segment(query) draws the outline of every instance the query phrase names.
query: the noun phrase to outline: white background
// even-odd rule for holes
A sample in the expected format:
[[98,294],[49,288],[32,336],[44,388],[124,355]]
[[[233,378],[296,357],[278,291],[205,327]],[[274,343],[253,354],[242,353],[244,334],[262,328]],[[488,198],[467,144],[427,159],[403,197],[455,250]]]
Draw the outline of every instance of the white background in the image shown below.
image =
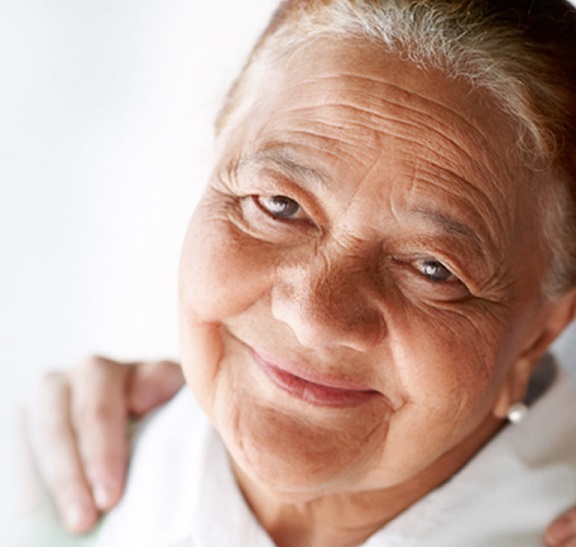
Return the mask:
[[1,397],[12,398],[44,369],[68,366],[89,353],[98,352],[122,358],[177,356],[175,297],[178,254],[186,223],[209,170],[212,141],[212,121],[232,78],[236,75],[257,34],[264,27],[276,0],[100,0],[96,1],[54,0],[0,1],[0,337]]
[[43,370],[69,366],[88,353],[97,352],[121,358],[177,356],[175,287],[179,247],[186,223],[208,173],[211,150],[212,120],[229,84],[277,0],[37,0],[15,1],[0,0],[0,345],[1,399],[11,400]]

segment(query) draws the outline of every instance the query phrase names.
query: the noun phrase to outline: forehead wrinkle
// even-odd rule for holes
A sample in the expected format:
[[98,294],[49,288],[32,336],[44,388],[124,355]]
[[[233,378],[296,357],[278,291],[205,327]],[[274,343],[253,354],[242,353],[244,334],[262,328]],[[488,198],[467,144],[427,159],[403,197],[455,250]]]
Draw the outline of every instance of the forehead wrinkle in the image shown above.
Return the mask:
[[[418,161],[418,156],[415,156],[420,172],[429,176],[428,182],[439,178],[439,174],[445,174],[442,178],[453,185],[455,180],[460,188],[465,187],[469,194],[479,199],[489,214],[490,218],[498,225],[497,230],[505,230],[500,217],[492,206],[490,199],[475,185],[462,176],[449,170],[447,166],[440,163],[435,159],[426,159],[426,163],[438,170],[437,172],[424,168],[422,160]],[[487,167],[481,162],[461,149],[471,165],[469,169],[479,173],[483,181],[488,183],[496,192],[499,200],[504,202],[505,196],[504,189],[494,182],[495,178]],[[355,126],[374,131],[376,145],[363,138],[363,144],[378,152],[378,157],[371,161],[368,170],[364,172],[362,178],[367,178],[382,160],[387,161],[384,151],[377,146],[382,142],[382,132],[372,127],[368,127],[358,122]],[[457,165],[459,162],[452,161],[440,152],[431,147],[425,139],[408,138],[392,133],[386,133],[384,137],[392,137],[400,141],[421,145],[430,151],[436,156],[452,165]],[[342,127],[335,124],[322,123],[323,126],[332,127],[337,129]],[[346,139],[344,142],[352,146],[358,145]],[[357,162],[360,157],[360,152],[353,157]],[[441,187],[445,192],[447,188]]]
[[[507,237],[507,232],[500,217],[490,201],[479,189],[462,178],[450,173],[446,178],[450,178],[450,185],[458,184],[470,188],[479,201],[474,199],[471,194],[456,196],[459,201],[466,200],[465,211],[467,215],[471,214],[478,219],[474,227],[464,222],[457,220],[454,215],[447,215],[441,212],[439,207],[432,208],[418,206],[413,210],[420,211],[430,219],[437,221],[439,227],[447,228],[455,234],[459,233],[471,236],[470,240],[476,242],[479,253],[485,257],[487,250],[494,259],[501,260],[501,256],[508,244]],[[413,181],[413,187],[417,187],[422,184],[433,187],[433,192],[438,192],[452,196],[452,192],[436,180],[423,180],[415,174]],[[418,173],[425,173],[425,168],[419,168]],[[434,179],[438,179],[438,174],[434,173]]]
[[[337,103],[318,102],[320,103],[307,106],[294,106],[282,112],[286,114],[296,114],[296,118],[291,120],[290,126],[282,130],[282,139],[265,145],[263,149],[289,147],[292,140],[296,146],[306,144],[306,140],[316,138],[323,142],[321,146],[311,146],[316,150],[331,156],[335,159],[341,161],[343,154],[353,161],[357,160],[362,151],[358,147],[358,138],[354,139],[354,128],[375,130],[358,120],[347,120],[347,128],[343,131],[344,125],[329,121],[329,116],[322,120],[318,115],[324,108],[329,107],[339,108],[346,107],[352,108],[352,105]],[[360,145],[367,145],[365,136],[361,136]],[[336,136],[332,136],[330,129],[336,130]]]
[[[422,146],[443,159],[451,165],[457,164],[459,159],[465,159],[471,168],[481,171],[484,175],[484,179],[489,183],[496,178],[491,173],[497,170],[495,165],[489,166],[476,157],[478,149],[483,150],[477,141],[469,143],[474,147],[474,154],[448,134],[454,130],[443,123],[442,119],[434,117],[406,105],[402,105],[382,99],[382,101],[395,107],[419,114],[431,121],[426,126],[419,122],[381,114],[354,104],[345,102],[332,102],[298,109],[303,112],[316,111],[319,107],[323,109],[337,108],[346,108],[361,114],[358,118],[368,118],[370,123],[354,120],[353,124],[349,122],[351,128],[356,127],[375,132],[383,137],[387,136]],[[310,132],[317,136],[354,147],[358,147],[358,143],[338,136],[337,140],[319,132]],[[337,130],[343,128],[339,124],[326,121],[315,120],[314,124]],[[409,132],[393,131],[393,126],[418,129],[416,137]],[[505,198],[504,189],[493,183],[494,190],[498,192],[500,200]],[[439,139],[431,139],[427,136],[421,136],[418,133],[426,130]],[[470,141],[470,136],[458,130],[458,137]],[[496,154],[481,154],[488,160],[498,158]],[[475,130],[482,139],[482,144],[488,148],[488,143],[481,133]],[[386,128],[377,126],[379,121],[385,124]],[[432,140],[436,143],[434,148],[428,143]],[[309,120],[304,116],[304,123],[310,124]],[[359,154],[349,154],[355,158]],[[363,139],[363,145],[369,144]],[[462,120],[467,121],[462,117],[458,117]],[[409,137],[404,136],[409,133]]]
[[[442,121],[431,116],[425,116],[430,120],[429,124],[424,126],[416,121],[394,117],[390,115],[384,115],[360,108],[350,104],[345,104],[345,106],[365,114],[374,122],[370,124],[363,124],[357,121],[358,125],[375,131],[384,137],[392,137],[401,141],[419,145],[429,150],[447,162],[451,165],[455,164],[459,160],[465,159],[473,167],[485,171],[486,167],[463,145],[449,135],[451,129],[446,126],[446,132],[441,129]],[[399,107],[419,114],[416,110],[404,106]],[[430,138],[430,135],[421,135],[422,131],[433,134],[431,136],[439,139]],[[386,128],[378,127],[378,122],[385,124]],[[411,133],[408,129],[417,129],[417,134]],[[469,136],[461,135],[458,131],[458,135],[469,140]],[[393,130],[395,125],[399,129]],[[476,149],[478,143],[474,143]],[[433,140],[434,146],[430,145]]]
[[[427,164],[437,168],[437,172],[425,167],[422,161],[416,161],[414,166],[415,172],[413,176],[414,186],[419,187],[424,181],[427,186],[433,185],[438,187],[442,193],[452,194],[438,179],[447,180],[452,187],[456,181],[458,187],[465,187],[469,195],[479,198],[484,205],[482,209],[490,211],[489,217],[499,224],[500,219],[487,197],[474,185],[465,179],[449,171],[443,166],[438,164],[433,161],[427,160]],[[294,154],[289,143],[271,143],[249,157],[250,162],[270,164],[270,162],[284,170],[288,170],[290,174],[301,175],[306,178],[311,174],[315,177],[319,177],[322,185],[326,187],[326,178],[317,171],[304,166],[297,160],[292,159]],[[444,215],[438,211],[421,208],[421,213],[448,235],[466,237],[480,254],[484,254],[487,243],[496,254],[496,246],[494,240],[490,236],[490,232],[499,232],[503,229],[501,225],[497,226],[495,230],[483,229],[486,236],[481,238],[477,232],[463,223]],[[362,181],[372,178],[374,172],[380,170],[382,161],[386,161],[385,153],[382,149],[377,157],[371,160],[362,170],[362,177],[353,194],[348,201],[353,200],[355,195],[360,191]],[[306,132],[306,136],[318,135],[318,133]],[[428,176],[418,178],[417,173]],[[322,125],[330,125],[323,122]],[[341,155],[337,158],[342,159]],[[357,156],[353,159],[358,160]],[[442,173],[446,174],[440,177]]]
[[[475,213],[479,209],[485,211],[485,217],[489,218],[492,224],[483,222],[486,226],[487,242],[495,252],[496,246],[495,238],[490,238],[489,233],[504,233],[505,228],[501,218],[489,197],[476,185],[469,181],[466,177],[452,171],[445,165],[434,159],[422,160],[418,155],[409,157],[414,163],[413,183],[421,182],[438,187],[444,193],[453,194],[449,188],[466,190],[464,197],[467,202],[476,200],[473,209]],[[471,165],[480,175],[483,181],[496,191],[498,200],[504,203],[505,195],[503,188],[496,184],[492,175],[482,162],[476,161],[473,156],[465,155]],[[399,140],[413,144],[418,144],[430,150],[434,156],[446,161],[449,159],[433,148],[423,139],[406,138],[393,134],[386,134]],[[387,161],[385,154],[382,150],[379,157],[375,160],[372,166],[364,176],[366,179],[371,171],[376,169],[380,160]],[[423,181],[418,175],[427,175]],[[465,228],[468,232],[472,233],[471,229]],[[466,225],[458,223],[462,228]],[[474,239],[479,240],[476,233]],[[442,186],[443,181],[447,184]]]
[[[331,138],[328,131],[320,131],[321,128],[342,131],[342,125],[328,120],[311,120],[304,117],[302,123],[309,127],[305,130],[292,130],[291,133],[303,135],[309,137],[316,137],[334,143],[339,150],[339,154],[331,154],[341,161],[343,153],[355,161],[371,152],[376,152],[382,156],[383,139],[388,137],[414,145],[419,145],[442,157],[451,164],[457,163],[429,145],[430,138],[411,136],[407,137],[401,132],[392,131],[392,125],[398,125],[418,128],[417,124],[374,114],[367,110],[361,109],[349,104],[323,104],[322,107],[345,107],[359,111],[368,116],[391,122],[386,131],[375,123],[365,123],[358,118],[348,123],[348,131]],[[432,129],[442,140],[451,144],[453,148],[457,148],[474,167],[483,169],[482,165],[456,143],[445,135]],[[369,140],[365,135],[355,134],[354,129],[358,129],[364,133],[371,132],[372,136]],[[452,155],[456,152],[445,144],[442,148]],[[302,108],[303,113],[309,110],[316,111],[316,107]],[[319,151],[327,152],[328,147],[324,145]],[[341,145],[346,145],[355,151],[348,152],[346,146]],[[370,160],[371,164],[379,160]],[[359,149],[359,144],[366,149]]]
[[[510,202],[510,194],[506,193],[504,185],[497,183],[501,178],[510,179],[512,175],[502,168],[501,177],[481,161],[477,161],[473,156],[467,156],[469,164],[462,174],[453,170],[441,161],[448,159],[430,147],[433,157],[424,159],[416,157],[414,165],[414,181],[437,188],[441,192],[457,198],[460,202],[464,201],[467,206],[467,211],[480,219],[483,228],[482,233],[487,235],[483,239],[495,255],[510,244],[509,235],[513,232],[513,228],[510,224],[506,225],[506,220],[510,223],[516,219],[515,208]],[[480,185],[471,181],[465,172],[473,174],[474,180],[480,181]],[[511,207],[502,207],[507,203]],[[506,217],[505,212],[511,213]],[[460,167],[456,161],[456,167]]]
[[[356,162],[360,161],[364,163],[368,161],[372,162],[371,156],[375,153],[381,154],[381,138],[379,132],[374,128],[365,124],[360,121],[353,121],[344,135],[340,135],[335,138],[330,137],[325,133],[318,130],[308,132],[313,136],[328,140],[335,144],[339,152],[331,154],[337,159],[341,161],[344,154]],[[341,124],[323,121],[321,122],[315,122],[317,125],[330,130],[340,131],[343,128]],[[327,152],[327,147],[320,149],[323,152]],[[367,131],[373,134],[370,136],[365,136]]]
[[[343,83],[347,80],[358,81],[358,85],[354,87],[351,91],[360,97],[374,100],[380,105],[386,105],[396,108],[402,108],[419,116],[424,120],[431,120],[426,128],[439,136],[444,140],[448,140],[455,147],[468,156],[472,155],[453,140],[446,136],[453,131],[453,127],[444,120],[450,118],[457,120],[461,126],[458,131],[458,136],[471,144],[474,148],[485,147],[491,150],[491,140],[473,123],[455,109],[439,101],[424,95],[413,89],[406,89],[389,81],[372,76],[367,76],[350,72],[340,72],[336,74],[315,76],[317,80],[335,80]],[[384,120],[391,120],[401,124],[400,120],[379,115],[371,111],[349,103],[340,101],[340,103],[322,103],[322,105],[346,106],[363,111],[370,117],[379,116]],[[372,89],[378,86],[382,86],[395,93],[390,99],[386,89],[376,93]],[[442,112],[438,115],[433,117],[426,108],[431,105]],[[421,127],[421,123],[407,121],[403,122],[417,128]],[[297,87],[313,82],[312,79],[301,83]],[[424,103],[419,107],[418,101],[414,101],[415,98]],[[484,108],[490,108],[490,105],[483,104]],[[466,83],[455,81],[455,83]]]
[[[343,83],[347,80],[358,80],[358,84],[352,91],[359,96],[375,100],[381,105],[387,105],[398,108],[402,108],[434,121],[431,128],[435,125],[450,127],[444,120],[444,116],[431,116],[426,109],[429,105],[442,110],[442,114],[448,113],[451,117],[455,118],[464,125],[463,136],[474,132],[481,138],[484,143],[490,142],[480,130],[464,116],[457,111],[441,102],[426,96],[412,89],[407,89],[384,79],[380,79],[376,77],[344,72],[326,76],[319,75],[312,79],[299,83],[296,88],[309,84],[313,84],[315,80],[335,80]],[[378,86],[384,87],[395,92],[393,98],[389,98],[386,90],[374,93],[371,89]],[[413,103],[415,98],[424,103],[420,109],[417,104],[408,104]],[[338,104],[347,105],[347,103],[334,103]],[[325,102],[321,105],[331,105]]]

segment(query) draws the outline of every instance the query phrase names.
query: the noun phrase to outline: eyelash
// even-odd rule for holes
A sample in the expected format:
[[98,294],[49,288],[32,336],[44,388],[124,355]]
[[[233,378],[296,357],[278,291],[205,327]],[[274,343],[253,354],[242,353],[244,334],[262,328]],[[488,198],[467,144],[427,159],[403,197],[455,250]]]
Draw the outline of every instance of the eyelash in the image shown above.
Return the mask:
[[[414,263],[414,267],[426,278],[432,282],[437,284],[446,283],[453,283],[459,281],[454,274],[445,266],[439,261],[432,258],[428,258],[419,260]],[[426,269],[433,269],[431,268],[441,269],[443,278],[436,278],[433,274],[426,271]]]
[[[417,281],[415,287],[420,287],[426,291],[425,293],[435,300],[450,301],[459,301],[467,299],[472,294],[467,284],[463,281],[439,260],[433,257],[425,257],[421,258],[409,258],[395,259],[396,262],[408,269],[407,271],[412,273],[404,279],[409,280],[413,279]],[[435,280],[434,276],[426,273],[426,267],[441,269],[443,278]]]
[[[246,197],[248,197],[257,209],[273,221],[282,223],[311,222],[311,221],[304,209],[296,200],[284,195],[262,195],[254,194]],[[444,288],[448,290],[460,288],[465,289],[467,294],[470,294],[464,283],[446,266],[439,260],[433,257],[426,257],[407,260],[403,259],[399,261],[411,267],[423,280],[439,289]],[[288,215],[284,216],[272,210],[265,205],[265,200],[277,200],[281,206],[292,208]],[[433,269],[441,270],[440,278],[435,278],[433,273],[429,271]]]
[[318,234],[320,229],[313,219],[299,202],[294,199],[283,194],[261,193],[263,194],[246,194],[233,201],[238,206],[231,209],[237,215],[236,220],[243,229],[254,237],[280,246],[297,244]]
[[[304,220],[299,218],[297,219],[292,218],[292,216],[301,212],[305,215],[304,210],[298,202],[286,196],[280,195],[265,196],[253,195],[251,197],[255,205],[263,212],[274,220],[285,221]],[[292,209],[290,216],[274,211],[269,207],[264,204],[264,200],[277,200],[281,207],[287,207]]]

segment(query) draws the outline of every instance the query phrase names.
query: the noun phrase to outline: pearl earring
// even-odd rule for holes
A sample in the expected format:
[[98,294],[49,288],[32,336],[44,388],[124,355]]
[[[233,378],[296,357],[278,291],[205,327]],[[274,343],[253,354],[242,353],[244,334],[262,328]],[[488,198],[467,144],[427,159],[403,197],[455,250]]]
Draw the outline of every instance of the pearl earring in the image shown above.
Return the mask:
[[529,409],[525,404],[520,402],[521,403],[516,403],[511,405],[508,410],[507,415],[508,420],[513,424],[517,424],[521,422],[527,416]]

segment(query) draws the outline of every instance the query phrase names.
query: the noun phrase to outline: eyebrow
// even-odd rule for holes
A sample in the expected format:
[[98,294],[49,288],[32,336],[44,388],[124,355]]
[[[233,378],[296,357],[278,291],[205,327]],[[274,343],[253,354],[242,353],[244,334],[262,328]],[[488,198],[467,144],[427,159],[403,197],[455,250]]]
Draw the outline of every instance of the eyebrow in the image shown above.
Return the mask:
[[250,169],[256,167],[272,167],[297,182],[301,181],[313,187],[320,187],[325,188],[328,186],[326,178],[317,170],[309,166],[303,165],[295,160],[290,152],[290,147],[283,145],[263,149],[240,158],[236,165],[236,169]]
[[[473,229],[469,226],[451,217],[449,217],[436,210],[424,208],[416,208],[409,213],[430,221],[441,229],[446,234],[460,238],[464,238],[470,241],[474,246],[476,251],[482,253],[485,248],[485,244],[477,231]],[[489,241],[492,246],[493,242]]]
[[[244,169],[273,167],[297,183],[301,181],[307,185],[325,188],[329,187],[327,178],[314,168],[302,164],[294,159],[293,149],[290,145],[282,144],[274,144],[255,152],[244,155],[237,162],[235,168],[239,170]],[[469,241],[474,246],[474,251],[483,255],[485,254],[486,242],[472,227],[435,209],[424,207],[419,207],[406,212],[410,216],[414,216],[432,223],[442,232],[450,236]],[[495,242],[488,236],[489,248],[495,248]]]

